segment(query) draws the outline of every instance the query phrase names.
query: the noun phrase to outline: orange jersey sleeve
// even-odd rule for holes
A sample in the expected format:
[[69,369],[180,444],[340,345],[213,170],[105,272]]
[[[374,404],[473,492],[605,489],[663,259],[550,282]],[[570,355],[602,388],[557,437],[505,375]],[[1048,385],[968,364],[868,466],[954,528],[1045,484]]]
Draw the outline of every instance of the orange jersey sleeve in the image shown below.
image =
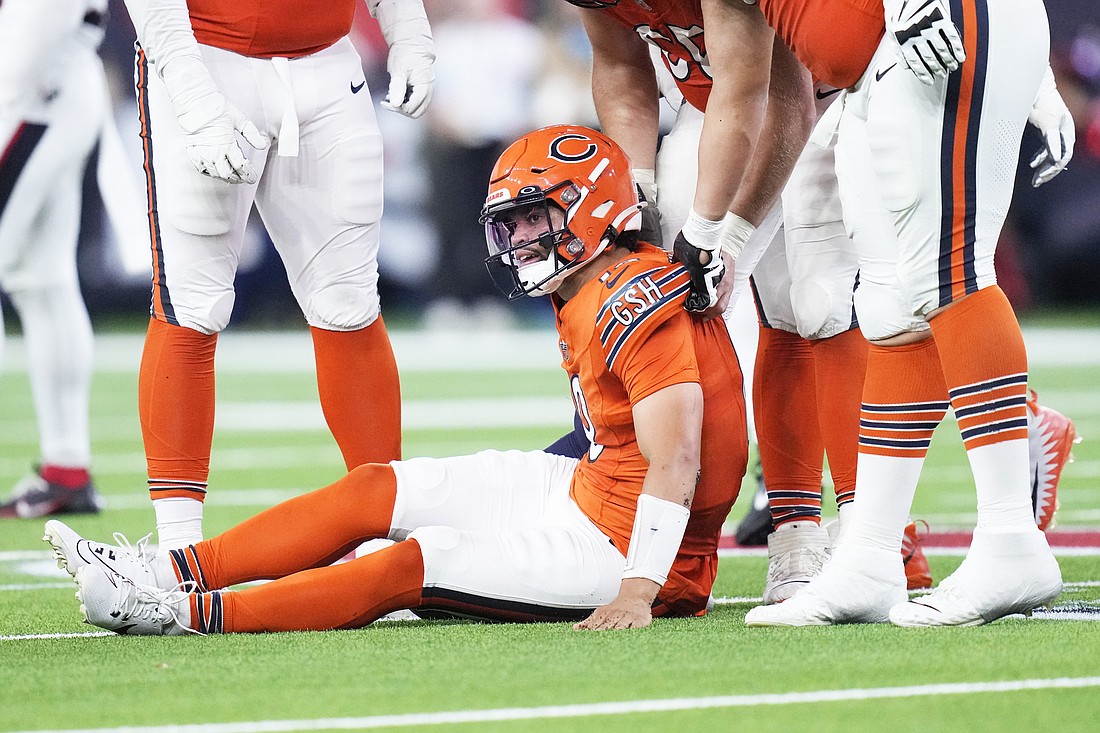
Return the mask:
[[318,3],[307,0],[188,0],[187,4],[196,39],[199,43],[231,51],[246,56],[268,58],[277,56],[294,57],[315,53],[328,47],[350,32],[356,5],[355,0],[337,0]]

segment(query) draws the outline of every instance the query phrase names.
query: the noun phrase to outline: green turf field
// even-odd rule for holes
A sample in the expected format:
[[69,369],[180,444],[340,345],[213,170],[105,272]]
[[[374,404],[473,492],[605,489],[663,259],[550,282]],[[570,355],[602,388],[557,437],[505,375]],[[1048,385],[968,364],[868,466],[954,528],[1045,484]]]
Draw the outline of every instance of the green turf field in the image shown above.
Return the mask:
[[[725,600],[704,620],[660,620],[647,630],[599,635],[575,633],[566,625],[494,625],[389,620],[355,632],[185,638],[129,638],[101,635],[81,623],[71,581],[51,564],[38,521],[10,520],[0,526],[0,730],[134,729],[224,733],[243,731],[402,729],[505,731],[731,730],[766,731],[1100,729],[1100,623],[1094,620],[1010,619],[975,629],[911,630],[880,626],[809,629],[746,629],[741,620],[761,591],[767,559],[759,554],[724,557],[714,595]],[[308,336],[255,337],[225,334],[219,353],[218,418],[205,529],[211,535],[288,496],[340,477],[343,463],[316,406]],[[554,338],[542,333],[509,340],[462,336],[432,341],[399,332],[395,337],[406,403],[405,455],[450,455],[485,448],[538,448],[560,435],[571,420],[564,379],[554,363]],[[136,368],[140,337],[100,338],[92,407],[94,473],[111,506],[100,516],[72,521],[77,531],[104,541],[117,529],[135,540],[152,529],[136,409]],[[1083,438],[1060,487],[1059,531],[1100,528],[1100,438],[1100,375],[1100,330],[1031,333],[1032,381],[1044,403],[1071,416]],[[938,430],[913,510],[936,530],[968,528],[974,521],[973,490],[953,422]],[[5,490],[27,470],[38,449],[30,397],[17,342],[8,346],[7,369],[0,380],[0,486]],[[1068,589],[1058,603],[1096,611],[1100,604],[1100,555],[1085,548],[1059,557]],[[930,557],[937,581],[959,564],[957,553]],[[734,508],[731,525],[748,509],[744,501]]]

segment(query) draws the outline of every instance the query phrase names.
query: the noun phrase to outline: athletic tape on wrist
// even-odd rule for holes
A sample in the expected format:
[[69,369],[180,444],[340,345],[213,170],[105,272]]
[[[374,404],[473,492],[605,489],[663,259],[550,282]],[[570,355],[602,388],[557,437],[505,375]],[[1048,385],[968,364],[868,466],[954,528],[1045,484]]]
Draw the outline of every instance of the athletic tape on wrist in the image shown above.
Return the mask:
[[725,216],[720,237],[721,248],[736,261],[738,257],[744,249],[755,230],[755,226],[738,215],[731,212]]
[[636,514],[622,578],[646,578],[661,585],[665,583],[682,541],[690,513],[688,508],[643,492],[638,498]]
[[720,237],[725,220],[713,221],[702,217],[692,207],[681,230],[683,235],[691,245],[709,252],[717,252],[720,247]]

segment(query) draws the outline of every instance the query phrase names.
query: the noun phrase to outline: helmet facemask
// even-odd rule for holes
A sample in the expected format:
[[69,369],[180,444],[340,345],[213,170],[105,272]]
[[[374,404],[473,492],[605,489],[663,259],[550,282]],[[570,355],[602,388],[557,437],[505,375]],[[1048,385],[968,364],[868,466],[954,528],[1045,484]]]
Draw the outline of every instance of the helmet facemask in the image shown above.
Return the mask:
[[587,253],[585,244],[571,232],[566,223],[568,215],[548,194],[566,203],[578,201],[582,195],[571,182],[565,181],[546,191],[530,186],[520,191],[517,197],[496,206],[487,206],[482,218],[490,254],[486,261],[486,265],[498,286],[511,300],[526,295],[537,296],[555,292],[566,277],[605,248],[607,239],[602,240],[595,252]]

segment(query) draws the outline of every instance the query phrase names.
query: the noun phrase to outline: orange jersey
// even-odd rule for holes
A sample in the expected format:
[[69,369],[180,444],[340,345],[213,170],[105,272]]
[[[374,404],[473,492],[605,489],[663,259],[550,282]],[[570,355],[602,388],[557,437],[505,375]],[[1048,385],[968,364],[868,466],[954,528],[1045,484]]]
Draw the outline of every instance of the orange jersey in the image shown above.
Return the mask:
[[683,615],[703,612],[717,571],[717,547],[723,523],[737,495],[748,455],[741,372],[722,318],[704,323],[688,314],[683,307],[690,280],[682,267],[671,263],[666,252],[643,243],[638,252],[626,257],[585,285],[575,297],[564,303],[555,298],[563,366],[569,375],[574,402],[592,445],[572,478],[571,496],[584,513],[626,554],[633,525],[636,504],[649,466],[637,444],[632,411],[635,404],[665,387],[686,382],[701,384],[704,402],[700,474],[684,539],[668,580],[658,595],[657,613]]
[[884,10],[881,0],[758,0],[759,6],[769,24],[816,78],[837,88],[847,88],[853,86],[865,71],[884,33]]
[[308,0],[187,0],[193,30],[198,43],[231,51],[246,56],[266,58],[279,56],[294,57],[315,53],[328,47],[350,32],[356,4],[354,0],[315,2]]
[[712,83],[712,77],[703,34],[703,18],[699,0],[680,2],[676,0],[647,0],[647,4],[625,1],[599,11],[609,14],[623,25],[632,28],[646,41],[657,47],[661,52],[663,60],[685,99],[700,111],[705,111]]

